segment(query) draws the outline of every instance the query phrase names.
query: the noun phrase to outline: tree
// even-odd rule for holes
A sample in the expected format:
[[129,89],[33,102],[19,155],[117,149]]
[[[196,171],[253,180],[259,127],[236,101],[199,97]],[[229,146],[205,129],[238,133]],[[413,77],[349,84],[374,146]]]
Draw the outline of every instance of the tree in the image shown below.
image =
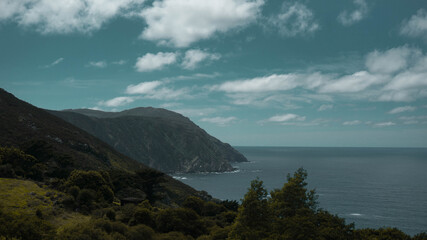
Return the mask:
[[288,173],[287,177],[287,181],[281,189],[277,189],[271,192],[271,208],[274,209],[274,214],[279,220],[288,217],[294,216],[298,210],[305,209],[309,210],[313,212],[317,209],[317,197],[314,190],[306,190],[307,182],[306,184],[307,173],[305,169],[299,168],[292,177]]
[[238,239],[253,240],[262,239],[268,236],[270,231],[271,217],[270,212],[268,206],[267,194],[267,190],[263,186],[263,182],[257,179],[251,182],[251,186],[248,190],[243,199],[242,204],[239,208],[237,217],[230,233],[229,236],[230,239]]
[[299,168],[292,177],[288,173],[287,181],[281,189],[276,189],[271,192],[271,197],[269,204],[274,220],[273,225],[273,235],[281,239],[312,239],[316,237],[316,220],[315,216],[317,205],[315,191],[306,189],[307,184],[306,180],[307,176],[307,172],[303,168]]

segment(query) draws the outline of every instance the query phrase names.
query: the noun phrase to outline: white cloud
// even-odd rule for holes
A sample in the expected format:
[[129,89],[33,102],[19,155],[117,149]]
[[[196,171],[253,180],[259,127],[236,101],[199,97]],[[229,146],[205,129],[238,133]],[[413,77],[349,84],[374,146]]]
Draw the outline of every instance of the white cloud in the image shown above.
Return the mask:
[[135,67],[138,72],[143,72],[157,70],[162,69],[164,66],[169,65],[175,63],[177,59],[177,55],[176,53],[168,52],[166,53],[160,52],[156,54],[154,54],[148,53],[143,56],[138,58]]
[[294,89],[294,88],[303,86],[309,89],[315,88],[322,84],[328,77],[327,75],[323,75],[318,73],[308,74],[292,74],[281,74],[279,75],[275,74],[268,76],[255,78],[251,79],[234,81],[229,81],[219,85],[213,87],[212,89],[232,93],[246,92],[249,93],[279,91],[284,91]]
[[371,86],[377,84],[384,82],[384,77],[380,75],[373,75],[368,72],[364,71],[360,71],[353,74],[344,76],[334,81],[323,86],[320,90],[320,92],[329,93],[346,93],[359,92],[366,89]]
[[329,104],[325,104],[321,105],[318,109],[318,111],[324,111],[329,110],[333,108],[333,105]]
[[297,75],[293,74],[286,74],[278,75],[274,74],[269,76],[237,81],[232,81],[226,82],[218,86],[214,87],[218,90],[228,92],[263,92],[270,91],[289,90],[294,88],[299,85],[297,81]]
[[25,4],[26,4],[31,1],[8,0],[3,0],[5,1],[0,1],[0,21],[3,20],[5,20],[11,18],[20,12],[24,11],[25,9]]
[[409,106],[402,106],[404,107],[399,107],[395,108],[388,112],[390,114],[396,114],[406,112],[411,112],[417,109],[415,108],[417,107]]
[[53,33],[66,34],[75,32],[88,33],[99,29],[111,19],[117,16],[123,15],[138,8],[135,6],[141,6],[144,0],[80,0],[64,1],[42,0],[6,0],[0,2],[0,20],[9,20],[17,22],[21,26],[31,28],[44,34],[49,34]]
[[60,63],[65,59],[61,57],[62,58],[59,58],[53,62],[49,64],[44,66],[44,68],[50,68]]
[[337,19],[341,24],[345,26],[349,26],[354,24],[360,21],[364,18],[365,18],[368,12],[368,8],[367,4],[365,0],[354,0],[353,2],[356,7],[356,9],[351,12],[346,11],[348,10],[343,11],[338,15]]
[[315,21],[313,12],[304,5],[298,2],[291,4],[285,2],[282,7],[282,12],[275,16],[269,18],[269,23],[278,29],[280,34],[286,37],[294,37],[300,35],[305,35],[310,34],[320,29],[319,24]]
[[427,40],[427,11],[423,9],[419,9],[416,14],[412,16],[409,20],[404,20],[401,27],[400,32],[403,36],[404,35],[411,37],[422,37]]
[[266,120],[269,122],[280,122],[297,121],[305,121],[306,117],[305,116],[301,116],[294,114],[288,113],[290,114],[279,115],[273,116]]
[[186,69],[192,69],[196,68],[196,66],[202,62],[207,60],[211,60],[211,61],[220,59],[221,56],[218,54],[211,53],[197,49],[194,49],[186,51],[182,64],[182,67]]
[[217,32],[225,32],[239,27],[243,27],[256,20],[264,1],[262,0],[201,0],[164,0],[162,1],[156,0],[151,7],[144,9],[140,14],[145,20],[148,26],[141,34],[141,38],[153,41],[157,41],[162,44],[168,44],[177,47],[186,47],[194,42],[212,37]]
[[129,85],[126,89],[126,94],[137,94],[141,95],[141,97],[150,99],[165,100],[176,99],[187,98],[191,98],[188,94],[189,90],[185,88],[175,89],[164,86],[164,83],[159,81],[153,81],[151,82],[143,82],[136,85]]
[[390,122],[382,122],[374,124],[375,127],[387,127],[397,125],[393,122],[389,121]]
[[416,95],[417,94],[412,92],[414,91],[401,90],[398,90],[394,91],[388,91],[381,93],[382,94],[378,97],[378,101],[391,102],[410,102],[415,100]]
[[423,53],[418,49],[410,48],[406,46],[402,46],[404,47],[399,47],[390,49],[384,52],[378,51],[376,50],[368,54],[366,60],[365,64],[371,73],[378,73],[391,74],[406,68],[408,65],[410,60],[414,58],[418,57]]
[[117,107],[126,105],[133,102],[138,98],[135,97],[123,96],[121,97],[117,97],[106,101],[102,101],[98,102],[98,105],[102,106],[111,107]]
[[360,125],[362,122],[359,120],[354,120],[352,121],[346,121],[341,124],[345,126],[349,126]]
[[411,71],[406,71],[404,72],[399,74],[394,77],[390,83],[389,83],[385,86],[385,90],[398,90],[413,89],[421,87],[427,87],[427,72],[423,72],[419,73]]
[[146,94],[151,93],[158,87],[163,84],[159,81],[153,81],[149,82],[142,82],[136,85],[129,85],[126,90],[126,93],[129,94]]
[[94,61],[90,62],[85,66],[90,67],[103,68],[107,67],[107,62],[105,61]]
[[231,123],[236,121],[238,119],[235,117],[215,117],[211,118],[203,118],[199,121],[211,123],[218,125],[223,126],[231,124]]

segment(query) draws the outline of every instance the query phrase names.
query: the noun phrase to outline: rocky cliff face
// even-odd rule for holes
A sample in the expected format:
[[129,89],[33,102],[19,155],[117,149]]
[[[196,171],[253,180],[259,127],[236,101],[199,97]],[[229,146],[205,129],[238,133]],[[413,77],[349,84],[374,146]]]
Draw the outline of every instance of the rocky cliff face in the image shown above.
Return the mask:
[[136,108],[120,112],[106,112],[84,109],[78,110],[52,111],[50,112],[108,143],[120,152],[149,166],[165,172],[220,172],[232,170],[231,162],[238,162],[247,161],[245,157],[228,144],[223,143],[210,135],[187,118],[177,113],[163,109],[153,108]]

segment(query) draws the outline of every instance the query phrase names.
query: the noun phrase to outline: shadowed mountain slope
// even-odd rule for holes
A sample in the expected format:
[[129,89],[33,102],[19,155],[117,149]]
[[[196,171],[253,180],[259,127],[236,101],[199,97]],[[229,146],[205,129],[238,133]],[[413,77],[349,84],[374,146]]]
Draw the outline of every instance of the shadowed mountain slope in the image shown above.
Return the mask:
[[[11,94],[0,88],[0,147],[16,147],[33,156],[43,164],[43,175],[45,179],[54,178],[66,178],[71,171],[75,169],[90,170],[104,170],[111,171],[116,170],[131,174],[137,171],[156,171],[116,151],[112,147],[95,137],[75,126],[57,117],[42,109],[38,108],[18,99]],[[182,199],[189,195],[200,195],[196,190],[166,175],[163,175],[163,184],[165,191],[166,197],[173,200]]]
[[147,107],[148,108],[136,108],[119,112],[107,112],[85,109],[57,111],[50,111],[55,115],[99,138],[112,146],[120,152],[149,166],[165,172],[219,172],[232,170],[231,162],[240,162],[247,161],[245,157],[228,144],[223,143],[210,135],[187,118],[177,113],[163,109]]

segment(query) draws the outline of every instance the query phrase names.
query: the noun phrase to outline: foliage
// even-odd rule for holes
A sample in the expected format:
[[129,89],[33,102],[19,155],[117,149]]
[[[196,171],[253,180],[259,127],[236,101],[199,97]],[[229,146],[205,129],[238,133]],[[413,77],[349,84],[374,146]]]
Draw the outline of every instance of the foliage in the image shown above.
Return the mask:
[[112,203],[114,197],[114,193],[112,189],[112,184],[108,173],[103,171],[99,172],[95,171],[73,170],[64,185],[65,191],[69,193],[75,200],[66,202],[67,205],[74,207],[79,207],[83,212],[87,212],[95,208],[100,204],[107,203]]
[[33,156],[25,153],[17,148],[0,147],[0,177],[4,177],[13,178],[18,176],[28,178],[32,178],[37,180],[41,180],[46,167],[44,164],[39,161]]
[[241,205],[229,236],[232,239],[262,239],[266,238],[271,239],[297,240],[314,239],[352,239],[354,225],[346,225],[344,220],[336,216],[330,214],[326,211],[317,209],[316,195],[314,190],[307,190],[306,183],[307,174],[305,170],[301,168],[296,171],[292,177],[288,174],[287,181],[281,189],[276,189],[271,192],[271,197],[267,199],[267,192],[262,185],[262,181],[255,180],[251,183],[251,187],[245,196]]
[[139,240],[143,239],[146,240],[150,240],[154,239],[154,237],[155,233],[153,229],[145,225],[138,225],[130,228],[126,235],[127,239],[132,240]]
[[239,203],[238,201],[234,200],[225,200],[221,202],[221,206],[222,205],[227,209],[231,211],[237,212],[238,211]]
[[142,200],[147,199],[152,203],[161,198],[155,192],[164,192],[160,185],[161,183],[165,182],[164,174],[156,170],[146,168],[148,169],[139,170],[135,173],[131,173],[119,170],[115,170],[109,171],[109,174],[113,188],[118,197],[123,199],[129,197],[138,198]]
[[14,238],[19,239],[37,240],[42,239],[52,239],[54,235],[53,226],[46,221],[40,218],[35,215],[15,215],[13,216],[4,211],[0,209],[0,235],[8,239]]
[[[355,240],[411,240],[410,236],[407,235],[401,231],[395,228],[382,228],[378,229],[364,229],[356,230],[355,233]],[[415,237],[412,239],[416,239]]]
[[315,211],[317,206],[316,199],[315,191],[313,190],[308,191],[306,188],[307,184],[306,182],[307,172],[303,168],[299,168],[294,174],[292,178],[288,173],[287,180],[281,190],[277,189],[271,192],[271,199],[270,203],[273,210],[273,214],[278,219],[275,219],[279,221],[288,217],[296,215],[298,210],[305,209]]
[[176,209],[168,209],[162,210],[157,214],[156,221],[157,230],[160,232],[166,233],[174,231],[182,232],[186,235],[190,235],[194,237],[197,237],[207,232],[207,230],[203,224],[199,216],[196,212],[190,209],[182,208],[178,208]]
[[267,190],[263,186],[263,182],[257,179],[251,182],[251,186],[248,190],[243,199],[242,204],[239,208],[238,214],[235,222],[229,235],[230,239],[243,239],[252,240],[261,239],[267,237],[270,231],[271,221],[271,216],[267,198]]
[[[154,194],[160,176],[155,173],[143,175],[121,172],[88,171],[74,170],[67,179],[62,182],[63,193],[40,186],[29,180],[8,179],[0,178],[0,208],[0,235],[0,239],[72,239],[104,239],[108,240],[131,239],[145,239],[149,240],[168,239],[195,239],[204,240],[237,239],[330,240],[387,240],[391,239],[404,240],[422,240],[427,239],[426,233],[420,233],[412,238],[396,228],[364,229],[355,230],[353,224],[346,224],[344,220],[316,207],[316,196],[314,190],[308,190],[306,181],[307,175],[305,169],[298,169],[293,176],[288,176],[287,181],[281,189],[272,190],[270,198],[261,180],[253,180],[237,212],[232,210],[237,206],[235,201],[212,202],[193,196],[187,197],[180,207],[176,205],[168,206],[155,201],[152,205],[148,199],[136,204],[114,205],[108,193],[119,186],[124,187],[126,183],[117,183],[118,179],[133,180],[142,183],[151,181]],[[60,203],[66,204],[68,200],[72,209],[64,209]],[[86,212],[86,216],[77,212]]]

